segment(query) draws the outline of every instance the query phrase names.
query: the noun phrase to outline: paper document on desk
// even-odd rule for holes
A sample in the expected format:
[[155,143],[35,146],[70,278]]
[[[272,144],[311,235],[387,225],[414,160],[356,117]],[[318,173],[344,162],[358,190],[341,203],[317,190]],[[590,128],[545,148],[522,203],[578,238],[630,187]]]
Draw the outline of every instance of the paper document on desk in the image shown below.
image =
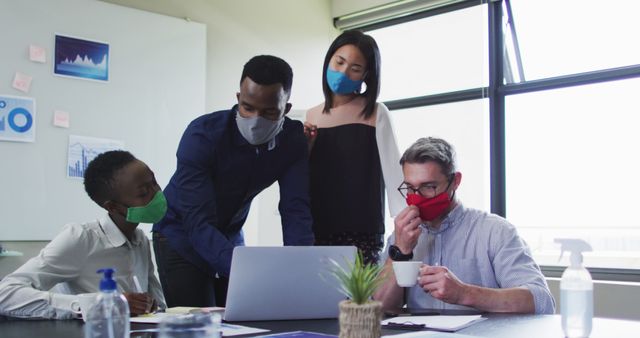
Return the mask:
[[279,333],[268,335],[254,337],[257,338],[336,338],[339,336],[314,332],[304,331],[295,331],[291,332]]
[[177,316],[177,314],[166,313],[162,312],[157,312],[159,313],[154,313],[142,315],[130,318],[130,323],[136,323],[153,324],[157,324],[165,318],[168,317]]
[[[221,330],[222,336],[227,337],[241,335],[255,334],[259,333],[268,332],[269,330],[238,325],[226,323],[221,323]],[[130,322],[134,323],[157,324],[164,318],[177,315],[174,314],[158,313],[148,315],[130,318]],[[160,332],[159,327],[155,326],[144,329],[134,329],[129,332],[131,333],[151,333]]]
[[259,333],[268,332],[269,330],[238,325],[226,323],[221,323],[222,332],[222,336],[225,337],[240,335],[243,335]]
[[225,309],[224,307],[170,307],[165,310],[166,313],[177,314],[203,313],[223,313]]
[[403,333],[405,334],[387,335],[381,337],[383,338],[477,338],[476,336],[472,336],[468,335],[454,333],[433,331],[418,331],[420,332]]
[[146,314],[130,318],[130,322],[133,323],[158,324],[163,318],[174,316],[198,313],[213,313],[215,312],[220,313],[224,312],[224,307],[204,307],[206,308],[198,307],[173,307],[171,308],[167,308],[165,312],[161,312]]
[[423,325],[427,328],[443,331],[454,332],[486,319],[479,315],[456,316],[442,315],[436,316],[409,316],[411,317],[403,316],[390,318],[382,321],[382,325],[386,325],[391,323],[396,324],[402,324]]

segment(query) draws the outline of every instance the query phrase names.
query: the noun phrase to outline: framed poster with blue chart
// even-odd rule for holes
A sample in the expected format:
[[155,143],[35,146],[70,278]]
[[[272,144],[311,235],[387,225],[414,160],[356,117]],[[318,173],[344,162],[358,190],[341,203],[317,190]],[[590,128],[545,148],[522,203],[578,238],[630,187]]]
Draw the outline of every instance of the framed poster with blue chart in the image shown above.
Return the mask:
[[55,34],[55,47],[54,74],[59,75],[91,80],[104,81],[109,81],[109,44],[106,43]]
[[35,101],[33,98],[13,96],[0,95],[0,141],[27,142],[35,142],[35,116],[36,118]]

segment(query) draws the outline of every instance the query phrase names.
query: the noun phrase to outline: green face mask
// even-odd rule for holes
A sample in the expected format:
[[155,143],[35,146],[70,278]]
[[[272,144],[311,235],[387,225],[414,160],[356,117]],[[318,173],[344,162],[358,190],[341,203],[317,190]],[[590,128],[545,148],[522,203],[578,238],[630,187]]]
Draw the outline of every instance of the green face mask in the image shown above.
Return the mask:
[[137,207],[129,207],[127,213],[126,220],[131,223],[155,223],[161,220],[164,216],[167,210],[167,202],[164,195],[162,191],[158,191],[155,195],[153,199],[145,206]]

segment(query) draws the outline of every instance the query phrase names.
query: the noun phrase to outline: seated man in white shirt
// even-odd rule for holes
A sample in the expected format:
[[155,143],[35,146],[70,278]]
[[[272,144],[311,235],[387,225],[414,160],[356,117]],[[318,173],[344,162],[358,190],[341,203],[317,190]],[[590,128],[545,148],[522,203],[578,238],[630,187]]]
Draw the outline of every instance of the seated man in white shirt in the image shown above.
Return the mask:
[[383,258],[388,277],[373,298],[382,301],[384,310],[391,310],[403,306],[403,289],[397,285],[391,261],[423,261],[416,286],[407,289],[406,305],[411,309],[462,310],[473,309],[490,312],[505,312],[554,314],[555,303],[544,278],[525,243],[518,235],[515,227],[502,217],[479,210],[464,207],[454,195],[461,182],[462,175],[456,168],[455,152],[452,146],[444,140],[432,137],[419,139],[405,152],[400,160],[405,180],[398,190],[406,198],[408,206],[395,219],[395,231],[390,237]]
[[[142,314],[166,307],[161,287],[154,273],[149,241],[141,229],[137,229],[138,222],[153,223],[161,219],[166,211],[166,202],[152,171],[142,162],[126,151],[109,151],[98,156],[88,165],[84,177],[85,189],[91,199],[108,212],[103,218],[82,224],[69,224],[37,255],[0,282],[0,315],[28,318],[46,318],[59,319],[70,318],[74,315],[70,311],[72,301],[76,299],[75,294],[98,292],[101,276],[95,272],[102,268],[115,268],[114,278],[120,290],[128,300],[131,315]],[[134,275],[138,281],[143,292],[139,292],[134,281]]]

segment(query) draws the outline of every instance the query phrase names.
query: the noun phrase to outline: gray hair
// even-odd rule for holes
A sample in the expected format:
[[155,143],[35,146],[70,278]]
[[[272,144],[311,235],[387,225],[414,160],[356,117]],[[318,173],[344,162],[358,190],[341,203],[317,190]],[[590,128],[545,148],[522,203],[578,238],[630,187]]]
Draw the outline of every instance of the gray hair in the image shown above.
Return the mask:
[[446,141],[442,139],[433,137],[428,137],[424,138],[420,138],[405,151],[400,160],[400,164],[403,165],[406,163],[425,163],[431,161],[435,162],[439,164],[444,175],[449,175],[454,173],[457,171],[457,167],[455,149]]

